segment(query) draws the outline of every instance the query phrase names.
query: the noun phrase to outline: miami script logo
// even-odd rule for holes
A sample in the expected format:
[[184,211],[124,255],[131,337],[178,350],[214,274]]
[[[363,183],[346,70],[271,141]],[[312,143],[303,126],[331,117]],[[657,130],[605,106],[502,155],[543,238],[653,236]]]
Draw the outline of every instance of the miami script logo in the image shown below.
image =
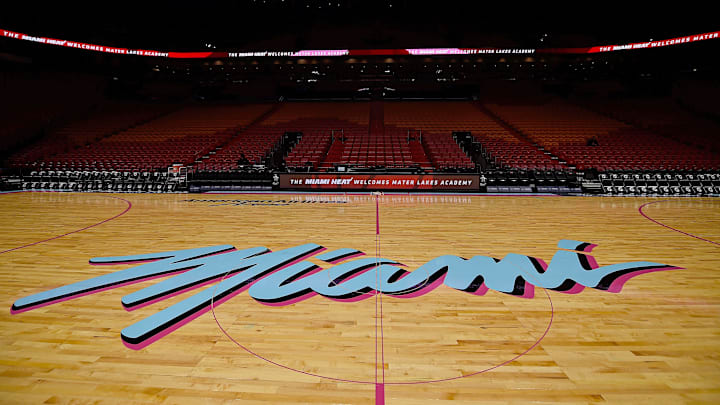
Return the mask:
[[[310,243],[273,252],[264,247],[236,250],[231,244],[166,252],[114,257],[91,258],[90,263],[100,265],[139,264],[133,267],[35,294],[19,299],[11,306],[13,314],[98,292],[159,277],[172,277],[122,297],[122,306],[128,310],[134,310],[211,283],[220,282],[201,291],[122,330],[121,337],[125,345],[133,349],[140,349],[154,342],[216,306],[246,290],[250,296],[262,304],[280,306],[292,304],[318,295],[337,301],[357,301],[381,294],[402,298],[418,297],[442,285],[473,295],[484,295],[489,289],[528,299],[534,297],[534,286],[570,294],[577,294],[587,287],[618,294],[627,280],[642,273],[679,268],[665,264],[641,261],[599,266],[590,252],[597,245],[571,240],[560,240],[557,251],[548,265],[539,258],[510,253],[501,260],[485,256],[476,256],[469,259],[448,255],[435,258],[411,272],[398,267],[404,265],[389,259],[363,256],[363,252],[347,248],[326,252],[322,246]],[[312,256],[333,266],[326,269],[304,259]]]

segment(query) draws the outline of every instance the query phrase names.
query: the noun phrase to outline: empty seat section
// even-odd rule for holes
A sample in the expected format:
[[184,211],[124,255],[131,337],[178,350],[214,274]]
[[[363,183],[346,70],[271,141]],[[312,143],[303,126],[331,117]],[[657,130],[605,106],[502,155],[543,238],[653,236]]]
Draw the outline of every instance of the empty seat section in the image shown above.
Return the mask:
[[280,105],[260,122],[241,132],[225,147],[220,150],[212,157],[202,163],[202,167],[209,170],[227,170],[237,167],[238,161],[244,156],[253,164],[259,164],[277,148],[285,132],[303,132],[303,137],[285,159],[287,167],[320,167],[322,162],[328,158],[333,146],[343,146],[342,140],[337,136],[337,145],[332,142],[332,131],[339,133],[344,132],[345,136],[367,131],[367,103],[289,102]]
[[15,167],[43,167],[51,170],[54,163],[54,156],[69,152],[77,148],[85,147],[113,134],[127,129],[171,111],[172,106],[133,104],[109,103],[99,107],[91,114],[84,118],[75,120],[52,130],[45,136],[37,142],[21,150],[10,157],[9,164]]
[[[305,118],[289,122],[283,126],[287,129],[283,132],[302,132],[302,137],[292,150],[287,155],[285,160],[287,168],[308,168],[315,170],[319,168],[321,162],[325,159],[332,144],[334,136],[341,137],[345,130],[340,131],[336,128],[348,128],[350,131],[350,125],[347,121],[337,120],[310,118]],[[337,131],[337,135],[333,134]]]
[[[522,155],[536,155],[537,149],[519,139],[470,102],[462,101],[446,101],[444,102],[393,102],[385,103],[385,113],[386,131],[401,133],[406,137],[417,138],[422,134],[422,147],[434,167],[439,170],[454,169],[473,169],[476,165],[452,137],[453,131],[470,131],[476,140],[480,141],[497,160],[499,165],[510,161],[504,153],[511,148],[527,152]],[[550,164],[541,153],[537,160]]]
[[720,152],[720,139],[716,136],[720,129],[720,124],[700,114],[693,113],[678,105],[676,101],[669,98],[655,99],[633,98],[621,100],[607,100],[600,102],[588,102],[587,106],[591,109],[616,119],[653,132],[702,149],[711,150],[715,152]]
[[391,168],[401,168],[414,166],[416,162],[412,158],[411,150],[406,138],[400,134],[386,133],[381,135],[371,134],[366,131],[361,133],[352,133],[346,136],[345,146],[340,162],[359,167],[374,167],[381,166]]
[[553,102],[548,104],[530,105],[498,105],[488,104],[487,108],[517,130],[555,155],[580,169],[593,167],[602,170],[620,170],[635,169],[640,170],[713,168],[718,167],[718,156],[709,151],[704,151],[673,140],[576,106],[560,102]]
[[125,130],[80,148],[51,157],[45,162],[50,166],[67,168],[69,170],[85,170],[148,171],[163,170],[176,163],[190,165],[230,138],[236,129],[248,124],[263,111],[263,106],[197,106],[184,108],[143,124]]

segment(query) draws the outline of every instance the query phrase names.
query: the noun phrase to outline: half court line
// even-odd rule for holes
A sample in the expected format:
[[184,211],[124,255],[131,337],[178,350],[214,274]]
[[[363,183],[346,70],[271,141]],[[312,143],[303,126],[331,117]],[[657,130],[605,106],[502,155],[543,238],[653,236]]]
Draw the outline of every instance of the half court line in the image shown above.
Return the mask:
[[[376,210],[375,254],[376,260],[375,272],[376,276],[375,301],[376,310],[375,323],[375,385],[376,389],[375,394],[375,405],[385,405],[384,394],[385,383],[384,360],[384,343],[382,303],[381,284],[380,265],[379,261],[380,255],[380,228],[379,205],[379,198],[381,194],[379,193],[375,194]],[[378,354],[378,314],[380,324],[379,328],[380,332],[380,351]],[[380,383],[378,380],[378,362],[379,360],[382,373]]]

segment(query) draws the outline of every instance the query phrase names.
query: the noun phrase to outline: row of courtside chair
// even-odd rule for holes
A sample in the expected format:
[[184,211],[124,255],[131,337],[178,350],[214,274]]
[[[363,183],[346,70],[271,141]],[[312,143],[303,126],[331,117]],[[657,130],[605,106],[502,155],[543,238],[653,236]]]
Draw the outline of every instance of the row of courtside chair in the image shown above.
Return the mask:
[[710,174],[646,173],[622,174],[614,173],[612,174],[599,174],[604,194],[623,195],[686,195],[701,196],[720,195],[720,174]]
[[170,176],[167,171],[159,171],[155,172],[145,171],[124,171],[94,170],[76,171],[68,170],[67,171],[59,170],[55,171],[51,170],[42,170],[38,171],[31,171],[29,175],[22,176],[25,181],[48,182],[75,182],[93,180],[121,180],[125,181],[166,182]]
[[178,190],[181,178],[166,172],[154,172],[86,171],[46,171],[34,171],[23,177],[22,186],[25,190],[87,191],[126,192],[173,192]]
[[153,193],[161,193],[174,192],[178,190],[178,182],[172,182],[165,183],[155,182],[134,182],[89,180],[91,181],[69,182],[35,182],[25,181],[22,184],[24,190],[39,190],[60,191],[83,192],[132,192],[137,193],[142,192]]

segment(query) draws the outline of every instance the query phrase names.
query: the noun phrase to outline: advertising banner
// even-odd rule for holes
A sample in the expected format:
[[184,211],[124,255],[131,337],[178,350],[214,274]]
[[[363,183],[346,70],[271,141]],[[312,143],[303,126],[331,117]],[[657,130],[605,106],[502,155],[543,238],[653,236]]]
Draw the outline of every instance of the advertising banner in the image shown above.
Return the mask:
[[389,56],[400,55],[433,56],[456,55],[507,54],[582,54],[608,52],[626,50],[649,49],[715,39],[720,38],[720,31],[701,33],[676,38],[620,45],[608,45],[580,48],[546,48],[542,49],[524,48],[419,48],[397,49],[347,49],[325,50],[271,50],[249,51],[211,51],[189,52],[164,51],[120,48],[61,39],[34,36],[22,33],[0,29],[0,37],[34,42],[41,44],[59,46],[120,55],[130,55],[186,59],[270,57],[322,57],[345,56]]
[[359,174],[352,173],[337,174],[288,173],[290,174],[280,174],[280,188],[304,190],[310,189],[321,190],[411,190],[434,191],[479,191],[479,175],[475,174]]

